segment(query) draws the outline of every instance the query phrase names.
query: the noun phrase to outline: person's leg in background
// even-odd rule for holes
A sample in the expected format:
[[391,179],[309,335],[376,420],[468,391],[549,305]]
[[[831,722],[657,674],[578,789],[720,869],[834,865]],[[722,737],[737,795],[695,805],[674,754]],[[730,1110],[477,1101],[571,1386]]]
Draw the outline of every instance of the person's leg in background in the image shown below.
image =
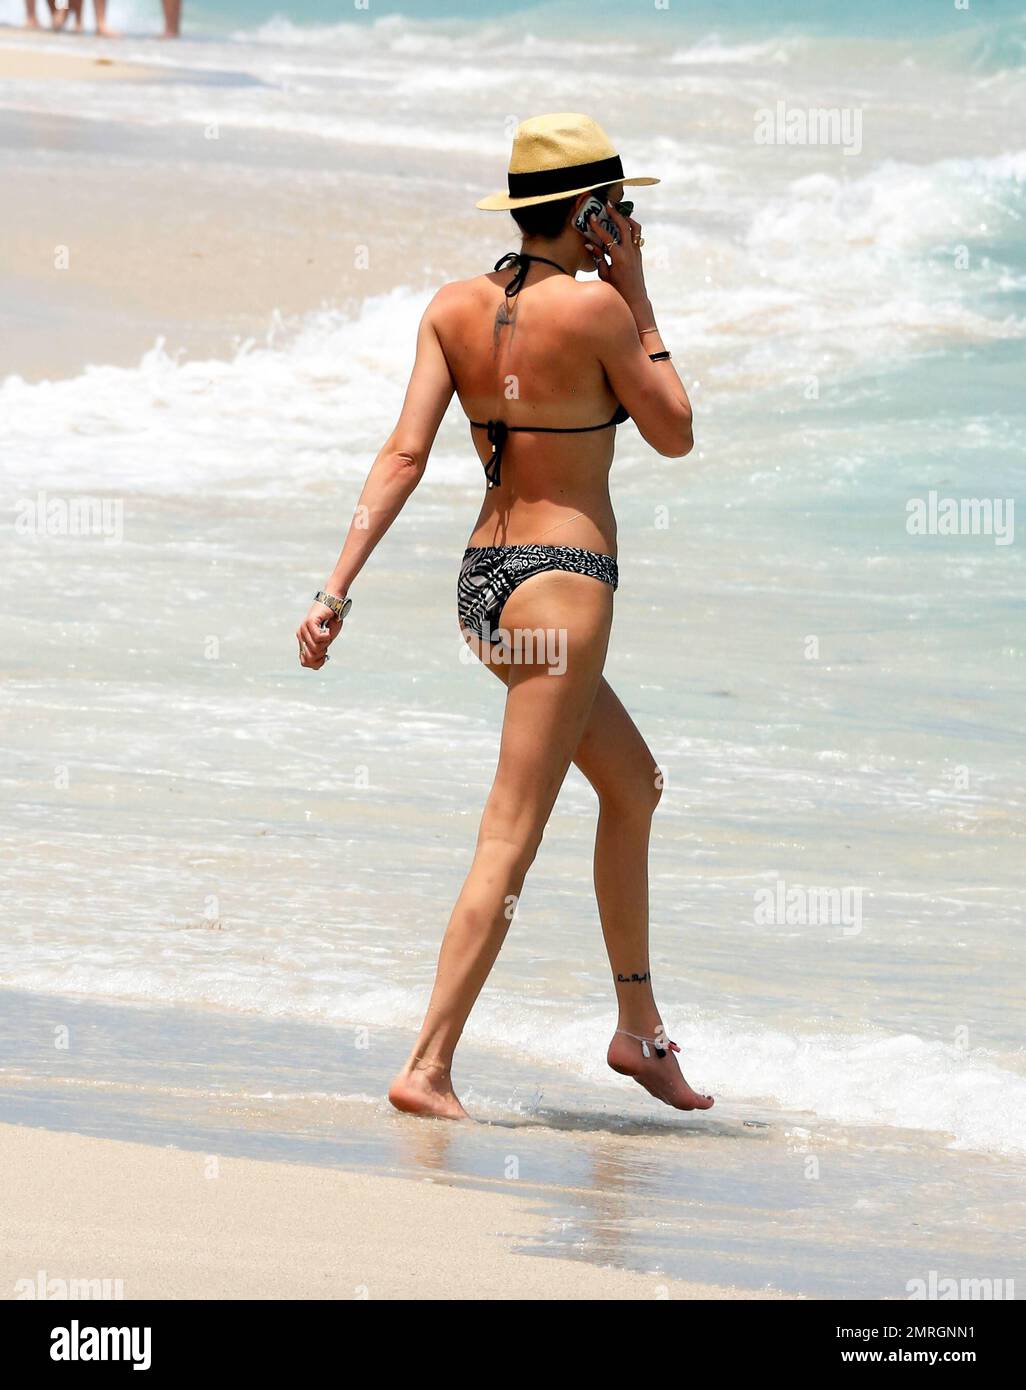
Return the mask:
[[175,38],[180,36],[181,0],[162,0],[165,25],[164,38]]
[[106,23],[106,18],[107,0],[94,0],[95,24],[96,33],[101,36],[110,37],[116,36],[116,31],[109,29]]

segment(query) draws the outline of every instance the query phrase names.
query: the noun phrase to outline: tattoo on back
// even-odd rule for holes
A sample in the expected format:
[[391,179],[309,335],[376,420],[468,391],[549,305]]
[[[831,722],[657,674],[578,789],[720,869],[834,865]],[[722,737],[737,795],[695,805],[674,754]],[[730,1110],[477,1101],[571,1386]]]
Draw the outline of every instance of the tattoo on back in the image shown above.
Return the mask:
[[511,326],[510,345],[512,344],[516,323],[516,302],[514,301],[511,311],[509,304],[504,300],[499,306],[496,313],[493,330],[493,351],[497,353],[499,346],[502,327]]
[[649,981],[650,975],[648,971],[641,973],[632,973],[631,975],[617,974],[617,982],[632,983],[644,983]]

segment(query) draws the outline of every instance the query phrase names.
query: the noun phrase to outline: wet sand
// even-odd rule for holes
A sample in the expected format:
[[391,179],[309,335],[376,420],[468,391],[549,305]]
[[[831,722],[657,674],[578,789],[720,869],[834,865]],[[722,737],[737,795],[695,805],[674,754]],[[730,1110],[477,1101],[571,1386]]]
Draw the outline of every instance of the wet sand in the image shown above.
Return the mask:
[[[67,114],[56,86],[52,114],[0,111],[0,173],[15,210],[4,229],[4,256],[0,274],[0,379],[13,372],[29,381],[74,375],[93,362],[132,366],[160,339],[168,352],[204,358],[231,356],[247,339],[263,340],[278,321],[326,307],[354,311],[364,299],[420,278],[426,287],[468,272],[461,247],[473,227],[480,240],[480,217],[465,196],[431,230],[431,262],[425,265],[423,225],[408,216],[408,200],[426,192],[415,173],[402,193],[381,183],[373,149],[354,146],[345,150],[268,131],[241,130],[215,124],[134,126]],[[159,86],[179,73],[176,69],[21,46],[11,31],[0,33],[0,77],[12,82],[58,79],[152,82],[155,114],[162,99]],[[189,75],[196,87],[217,86],[220,73]]]
[[0,1255],[0,1288],[6,1298],[33,1296],[43,1270],[46,1280],[122,1280],[122,1297],[134,1299],[461,1299],[465,1300],[722,1299],[750,1297],[737,1291],[551,1259],[528,1259],[517,1253],[519,1243],[542,1230],[543,1220],[522,1198],[455,1187],[444,1179],[417,1181],[290,1164],[239,1159],[0,1125],[0,1163],[6,1176],[5,1237]]
[[[389,211],[377,202],[373,225],[363,218],[355,229],[345,211],[349,198],[360,199],[358,181],[327,171],[318,176],[274,168],[259,180],[239,169],[229,169],[207,147],[200,129],[181,155],[190,159],[190,196],[184,200],[173,158],[153,161],[135,137],[119,135],[112,126],[55,115],[46,121],[49,159],[22,163],[25,116],[0,115],[0,168],[18,209],[6,228],[4,268],[0,273],[0,377],[15,373],[29,381],[75,375],[93,361],[132,366],[160,339],[168,352],[203,358],[231,356],[250,337],[262,342],[277,320],[326,307],[354,309],[363,299],[409,280],[402,245],[412,254],[413,231],[389,231],[389,254],[374,254],[382,245],[373,228]],[[112,176],[107,136],[123,153],[116,179]],[[155,132],[152,140],[181,147],[183,136]],[[366,266],[360,247],[370,247]],[[31,118],[36,139],[40,120]]]

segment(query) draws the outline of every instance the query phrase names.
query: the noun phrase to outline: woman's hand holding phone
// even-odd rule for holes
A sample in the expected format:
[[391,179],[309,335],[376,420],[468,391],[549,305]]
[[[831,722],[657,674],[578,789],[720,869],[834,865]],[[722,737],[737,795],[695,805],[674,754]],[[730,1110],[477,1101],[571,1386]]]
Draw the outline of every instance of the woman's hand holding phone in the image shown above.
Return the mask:
[[594,214],[589,219],[590,230],[586,235],[585,249],[592,255],[600,279],[613,285],[632,309],[648,307],[648,299],[640,247],[635,242],[640,239],[641,226],[634,218],[625,218],[607,201],[603,214],[617,229],[620,239],[618,243],[610,238]]

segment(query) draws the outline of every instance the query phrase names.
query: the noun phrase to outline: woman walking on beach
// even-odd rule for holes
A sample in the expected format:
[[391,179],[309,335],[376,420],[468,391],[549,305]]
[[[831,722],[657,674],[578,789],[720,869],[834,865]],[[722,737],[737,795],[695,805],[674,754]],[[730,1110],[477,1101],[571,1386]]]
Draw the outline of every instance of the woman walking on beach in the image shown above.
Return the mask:
[[[420,321],[415,364],[398,423],[371,468],[339,560],[297,633],[301,664],[320,670],[341,627],[353,582],[417,485],[454,391],[467,415],[488,485],[458,578],[458,614],[464,639],[507,688],[498,767],[481,821],[475,856],[445,933],[427,1016],[410,1057],[390,1088],[389,1098],[400,1111],[453,1119],[466,1116],[450,1080],[453,1056],[467,1019],[497,957],[560,788],[572,761],[595,788],[599,805],[593,877],[618,1006],[618,1021],[606,1054],[609,1065],[676,1109],[704,1109],[714,1103],[684,1081],[653,996],[648,945],[648,850],[651,818],[660,796],[661,775],[639,731],[602,675],[617,584],[616,525],[607,488],[616,425],[631,417],[647,443],[664,457],[681,458],[693,448],[691,405],[658,332],[643,275],[640,226],[622,199],[625,185],[658,183],[651,177],[624,178],[621,159],[598,124],[584,115],[564,113],[531,118],[516,129],[506,190],[477,202],[485,210],[510,210],[522,233],[522,249],[502,257],[492,272],[443,286]],[[576,272],[598,268],[599,281],[578,283]]]

